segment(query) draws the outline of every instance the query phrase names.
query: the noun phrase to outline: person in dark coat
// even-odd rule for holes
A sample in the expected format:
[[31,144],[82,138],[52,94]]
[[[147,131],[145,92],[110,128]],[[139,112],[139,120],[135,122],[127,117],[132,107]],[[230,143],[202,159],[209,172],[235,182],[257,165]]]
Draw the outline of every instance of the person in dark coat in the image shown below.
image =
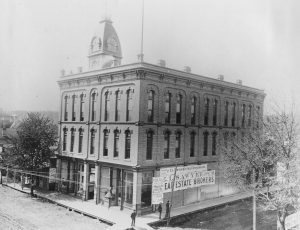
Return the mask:
[[166,204],[166,211],[165,218],[168,218],[170,213],[170,204],[169,199]]
[[135,209],[131,215],[131,217],[132,221],[131,226],[135,226],[136,213]]
[[162,209],[162,207],[161,202],[158,206],[158,209],[157,209],[159,213],[159,219],[161,219]]

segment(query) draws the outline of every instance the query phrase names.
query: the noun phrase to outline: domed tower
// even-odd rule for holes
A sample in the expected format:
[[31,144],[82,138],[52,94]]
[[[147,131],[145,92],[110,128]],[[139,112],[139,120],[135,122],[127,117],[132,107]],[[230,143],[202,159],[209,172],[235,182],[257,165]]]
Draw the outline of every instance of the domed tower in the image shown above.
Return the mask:
[[117,33],[112,25],[112,21],[108,19],[101,20],[92,39],[90,45],[89,54],[88,59],[89,57],[89,66],[91,69],[108,68],[114,66],[122,65],[121,64],[122,55],[121,46]]

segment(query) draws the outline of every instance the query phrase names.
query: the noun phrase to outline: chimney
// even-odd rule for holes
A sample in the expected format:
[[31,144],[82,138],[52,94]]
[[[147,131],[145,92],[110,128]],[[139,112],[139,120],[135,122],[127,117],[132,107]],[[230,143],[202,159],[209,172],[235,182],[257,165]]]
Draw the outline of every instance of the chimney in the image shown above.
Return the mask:
[[242,85],[242,80],[238,79],[236,82],[236,84]]
[[162,67],[166,67],[166,64],[165,60],[161,59],[159,60],[158,61],[158,65]]
[[191,73],[191,67],[187,66],[184,66],[184,71],[188,73]]
[[60,71],[61,73],[62,78],[64,75],[65,77],[65,70],[63,69]]
[[82,67],[80,65],[78,68],[78,73],[82,73]]
[[224,81],[224,75],[218,75],[218,78],[217,79],[221,81]]

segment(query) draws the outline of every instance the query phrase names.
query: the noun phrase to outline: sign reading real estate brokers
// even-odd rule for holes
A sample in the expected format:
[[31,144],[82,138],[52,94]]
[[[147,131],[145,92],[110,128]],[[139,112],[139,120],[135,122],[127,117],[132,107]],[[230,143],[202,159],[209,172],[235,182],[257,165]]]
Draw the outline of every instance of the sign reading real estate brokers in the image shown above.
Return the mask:
[[[183,166],[177,167],[176,174],[175,178],[174,191],[183,190],[185,189],[199,187],[199,186],[215,184],[215,170],[213,170],[207,171],[207,164],[206,164],[201,165]],[[171,167],[173,168],[162,168],[160,171],[160,176],[162,179],[163,185],[162,183],[162,188],[164,193],[169,192],[171,192],[172,188],[172,185],[174,181],[174,175],[175,167]]]

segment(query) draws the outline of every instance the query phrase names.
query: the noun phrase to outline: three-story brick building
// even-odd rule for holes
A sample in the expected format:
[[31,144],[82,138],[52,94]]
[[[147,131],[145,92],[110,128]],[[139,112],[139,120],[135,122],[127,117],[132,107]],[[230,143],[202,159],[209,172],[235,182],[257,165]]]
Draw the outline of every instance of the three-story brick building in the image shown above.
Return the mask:
[[[250,128],[259,127],[259,121],[263,111],[264,91],[245,86],[240,82],[236,84],[227,82],[221,77],[214,79],[190,73],[189,67],[182,71],[166,68],[163,62],[159,65],[154,65],[142,62],[126,65],[121,65],[122,52],[120,42],[111,22],[107,20],[101,22],[96,34],[92,39],[89,57],[90,65],[90,71],[67,75],[63,75],[58,82],[61,90],[60,123],[61,151],[58,155],[57,166],[57,176],[63,181],[57,186],[65,192],[83,195],[85,199],[94,199],[97,204],[107,203],[107,198],[111,196],[111,205],[135,209],[139,212],[151,209],[151,189],[152,177],[159,175],[160,168],[178,165],[200,164],[207,163],[209,169],[216,169],[216,184],[197,188],[174,192],[173,205],[183,205],[236,192],[233,188],[225,185],[218,167],[218,160],[221,153],[220,145],[227,144],[229,136],[239,136],[246,130]],[[170,194],[166,193],[164,199],[170,199]]]

